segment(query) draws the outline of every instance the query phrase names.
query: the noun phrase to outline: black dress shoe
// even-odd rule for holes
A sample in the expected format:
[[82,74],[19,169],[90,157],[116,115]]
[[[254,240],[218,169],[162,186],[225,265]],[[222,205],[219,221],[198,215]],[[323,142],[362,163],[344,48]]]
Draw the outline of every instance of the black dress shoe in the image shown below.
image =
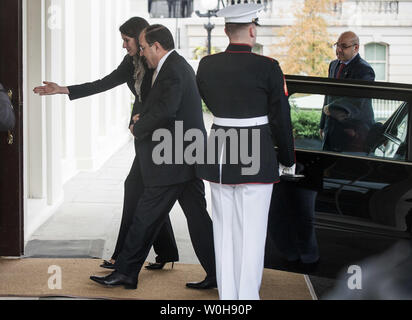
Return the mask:
[[200,289],[200,290],[204,289],[208,289],[217,288],[217,284],[215,276],[210,278],[206,278],[202,281],[200,282],[192,282],[186,283],[186,287],[193,289]]
[[296,260],[285,260],[284,266],[285,265],[287,271],[294,272],[299,272],[301,264],[300,258]]
[[316,271],[320,262],[320,259],[319,259],[314,262],[310,263],[305,263],[301,262],[300,268],[302,273],[312,273]]
[[113,265],[110,261],[105,260],[104,259],[103,264],[100,265],[100,267],[108,269],[115,269],[114,263]]
[[[145,266],[146,269],[151,270],[158,270],[163,269],[163,268],[167,262],[157,262],[153,263],[149,263],[147,266]],[[174,262],[170,262],[172,263],[172,268],[171,266],[172,270],[174,266]]]
[[90,276],[90,279],[98,283],[107,287],[124,286],[126,290],[127,289],[137,289],[137,280],[119,273],[115,271],[109,275],[104,277]]

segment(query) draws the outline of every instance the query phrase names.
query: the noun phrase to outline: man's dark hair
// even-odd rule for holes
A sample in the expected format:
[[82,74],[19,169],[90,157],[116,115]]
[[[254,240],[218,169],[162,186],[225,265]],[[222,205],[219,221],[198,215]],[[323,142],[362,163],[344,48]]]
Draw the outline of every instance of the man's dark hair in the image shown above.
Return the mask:
[[150,45],[152,45],[156,42],[157,42],[161,45],[163,49],[169,51],[175,48],[174,40],[172,35],[170,31],[164,26],[159,24],[155,24],[150,26],[148,26],[145,30],[144,29],[146,42]]
[[139,36],[142,31],[147,27],[149,26],[149,24],[144,18],[138,17],[133,17],[120,26],[119,31],[123,34],[129,37],[131,37],[135,39],[137,46],[139,43]]

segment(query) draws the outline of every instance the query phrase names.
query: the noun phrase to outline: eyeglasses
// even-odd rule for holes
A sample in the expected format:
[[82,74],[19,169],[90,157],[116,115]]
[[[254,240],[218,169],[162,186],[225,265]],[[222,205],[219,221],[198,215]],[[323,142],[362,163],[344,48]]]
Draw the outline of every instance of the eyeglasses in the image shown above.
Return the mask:
[[356,45],[358,44],[347,45],[345,44],[340,44],[336,43],[333,45],[335,48],[339,48],[343,50],[347,49]]
[[[142,53],[146,48],[147,47],[144,47],[140,45],[139,44],[139,48]],[[150,45],[149,43],[149,47],[152,47],[154,45],[152,44]]]

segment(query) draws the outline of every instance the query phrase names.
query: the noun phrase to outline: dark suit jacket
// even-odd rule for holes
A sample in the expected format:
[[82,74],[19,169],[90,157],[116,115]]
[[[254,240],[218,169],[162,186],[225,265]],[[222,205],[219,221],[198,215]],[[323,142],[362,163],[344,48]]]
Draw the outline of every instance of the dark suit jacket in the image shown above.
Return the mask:
[[[339,121],[331,117],[326,116],[323,112],[321,117],[320,128],[324,130],[324,136],[323,147],[325,150],[338,151],[363,151],[364,143],[370,128],[374,122],[374,117],[371,99],[365,98],[326,96],[324,105],[329,105],[330,111],[339,110],[343,111],[347,114],[347,118],[343,121]],[[375,75],[373,68],[363,59],[358,55],[347,65],[343,69],[340,75],[339,79],[352,79],[370,81],[374,81]],[[339,60],[333,60],[329,66],[329,78],[335,78],[338,71]],[[351,132],[355,132],[355,136],[349,136],[346,130],[351,130]]]
[[[175,148],[177,144],[180,149],[176,156],[182,157],[182,152],[191,142],[183,143],[183,136],[175,139],[175,122],[180,120],[183,125],[183,135],[190,129],[198,129],[202,132],[205,140],[207,135],[204,125],[200,95],[197,88],[195,74],[193,70],[183,57],[174,51],[166,59],[150,91],[144,100],[139,121],[134,125],[134,135],[137,141],[138,154],[141,166],[144,184],[150,187],[171,185],[186,182],[195,178],[195,167],[184,162],[175,161]],[[152,157],[153,151],[161,142],[152,140],[153,132],[158,129],[166,129],[171,134],[172,148],[172,164],[155,164]],[[152,80],[148,75],[144,81],[143,86],[147,86],[147,82]]]
[[9,98],[6,91],[2,85],[1,83],[0,85],[0,131],[7,131],[13,129],[13,128],[15,124],[15,117],[13,108]]
[[[197,81],[203,100],[215,117],[241,119],[268,116],[269,123],[261,126],[241,128],[237,127],[224,127],[213,124],[212,129],[228,132],[236,130],[238,139],[235,140],[239,147],[237,151],[237,158],[232,161],[231,154],[232,139],[228,139],[225,146],[226,154],[226,162],[220,167],[218,160],[218,150],[216,149],[214,154],[215,158],[213,164],[199,166],[199,175],[204,179],[218,184],[221,178],[222,184],[269,183],[273,183],[279,181],[277,161],[287,166],[291,166],[295,163],[294,146],[290,115],[290,108],[286,92],[284,76],[276,60],[252,53],[252,49],[249,45],[237,44],[230,44],[225,52],[204,57],[200,62],[197,74]],[[251,138],[253,130],[259,133],[260,152],[255,160],[259,160],[259,169],[257,173],[248,175],[242,174],[242,169],[252,166],[241,162],[241,146],[247,146],[249,156],[252,146],[256,146]],[[241,130],[247,131],[248,139],[241,140]],[[279,149],[276,155],[275,144]]]
[[[375,81],[375,74],[373,69],[368,62],[361,58],[358,53],[354,58],[348,65],[344,67],[339,78],[342,79],[354,79],[370,81]],[[329,78],[335,78],[339,64],[339,60],[333,60],[329,66],[329,70],[328,74]]]

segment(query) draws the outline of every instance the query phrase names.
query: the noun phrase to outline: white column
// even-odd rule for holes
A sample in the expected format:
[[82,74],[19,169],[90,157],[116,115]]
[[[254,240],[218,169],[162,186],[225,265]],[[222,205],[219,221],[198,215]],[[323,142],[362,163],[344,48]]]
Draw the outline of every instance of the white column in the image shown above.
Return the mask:
[[[124,0],[123,13],[124,17],[124,21],[125,21],[132,17],[131,12],[131,1],[129,0]],[[142,0],[141,0],[139,1],[144,1],[146,4],[146,5],[145,9],[142,9],[141,14],[142,18],[144,13],[147,13],[147,0],[146,1]],[[133,0],[133,2],[135,1],[137,0]]]
[[[75,150],[75,111],[74,104],[66,96],[63,100],[62,111],[62,177],[63,183],[75,175],[76,171]],[[74,5],[75,1],[63,1],[64,8],[63,21],[64,25],[63,29],[64,37],[62,58],[63,62],[63,81],[64,85],[71,85],[75,84],[75,74],[74,70],[75,62],[75,27],[74,19],[75,21]]]
[[[124,130],[127,126],[130,113],[131,109],[130,107],[131,103],[131,93],[126,84],[119,88],[120,99],[120,103],[117,108],[118,118],[118,126],[120,131]],[[129,7],[129,0],[123,0],[121,6],[119,6],[118,21],[116,25],[116,39],[115,43],[117,43],[116,51],[118,52],[118,64],[123,59],[126,53],[125,49],[122,48],[121,35],[119,31],[119,27],[131,17]]]
[[[46,97],[46,118],[47,164],[47,201],[48,205],[52,205],[62,199],[63,195],[61,172],[61,119],[62,95],[55,95],[57,96]],[[58,83],[62,82],[62,61],[61,57],[62,51],[62,0],[45,0],[46,8],[45,52],[46,62],[46,79],[52,79]]]
[[[72,102],[75,109],[75,151],[78,170],[88,170],[94,168],[94,161],[93,156],[95,152],[96,144],[95,134],[98,121],[93,109],[91,97],[87,97]],[[74,66],[76,83],[79,83],[91,81],[91,66],[93,57],[91,55],[91,37],[93,36],[90,31],[91,29],[91,0],[74,1],[74,21],[71,22],[74,24],[75,43],[74,58],[75,64]]]
[[[28,146],[27,176],[28,180],[28,197],[31,198],[41,199],[46,197],[46,144],[45,127],[46,125],[44,100],[39,96],[32,94],[28,94],[26,102],[27,107],[27,138],[26,143]],[[32,0],[27,2],[27,59],[30,63],[27,63],[27,85],[29,90],[42,84],[44,74],[44,63],[42,35],[44,30],[45,19],[44,14],[44,0]]]
[[[105,41],[103,41],[105,48],[105,73],[108,74],[114,70],[117,65],[113,58],[113,44],[111,40],[111,35],[113,31],[114,25],[113,8],[115,4],[112,0],[102,0],[104,4],[105,13],[104,11],[105,18],[104,33]],[[113,127],[110,125],[113,106],[115,102],[114,96],[114,92],[110,91],[104,94],[105,103],[106,105],[105,116],[107,119],[106,123],[107,125],[106,134],[110,135],[113,131]]]
[[[91,11],[90,22],[91,20],[90,30],[91,58],[90,56],[91,64],[91,75],[89,81],[93,81],[99,79],[103,77],[101,66],[101,62],[104,58],[101,54],[101,43],[105,41],[104,34],[100,28],[100,16],[102,15],[101,0],[91,0]],[[96,139],[101,133],[101,126],[100,124],[101,114],[104,114],[104,110],[100,104],[101,98],[101,94],[91,96],[91,100],[93,112],[93,114],[97,117],[91,121],[96,122],[96,132],[92,133],[96,135]]]
[[62,201],[63,197],[61,178],[61,166],[60,137],[61,115],[60,110],[62,97],[50,98],[42,98],[33,94],[31,90],[36,86],[41,85],[43,80],[61,81],[61,49],[59,41],[61,37],[61,32],[58,25],[59,13],[53,5],[59,5],[59,2],[42,0],[31,0],[25,2],[24,9],[25,51],[24,68],[25,76],[25,117],[24,121],[25,127],[25,189],[25,198],[25,209],[25,240],[28,240],[31,235],[40,225],[46,221]]
[[[99,57],[100,55],[99,64],[99,69],[100,77],[103,77],[109,74],[110,71],[106,70],[106,62],[108,53],[106,49],[106,43],[104,35],[106,34],[106,26],[107,22],[106,18],[107,14],[106,1],[99,0],[100,6],[101,6],[98,23],[100,32],[99,51]],[[99,112],[99,136],[106,136],[109,125],[109,117],[107,113],[108,108],[107,99],[107,93],[103,93],[98,96]]]
[[144,18],[147,19],[149,18],[148,7],[148,0],[132,0],[131,2],[129,1],[128,0],[129,4],[130,10],[126,11],[129,13],[130,11],[130,17],[135,16],[139,16]]
[[[114,17],[113,25],[112,23],[110,32],[111,40],[111,49],[114,53],[112,57],[112,63],[115,67],[120,63],[121,59],[119,52],[121,48],[120,35],[118,28],[121,24],[119,15],[121,2],[116,0],[112,0],[112,14]],[[111,107],[111,119],[112,125],[115,129],[118,124],[118,109],[121,102],[121,98],[120,87],[115,87],[112,93],[114,97],[114,103]]]

